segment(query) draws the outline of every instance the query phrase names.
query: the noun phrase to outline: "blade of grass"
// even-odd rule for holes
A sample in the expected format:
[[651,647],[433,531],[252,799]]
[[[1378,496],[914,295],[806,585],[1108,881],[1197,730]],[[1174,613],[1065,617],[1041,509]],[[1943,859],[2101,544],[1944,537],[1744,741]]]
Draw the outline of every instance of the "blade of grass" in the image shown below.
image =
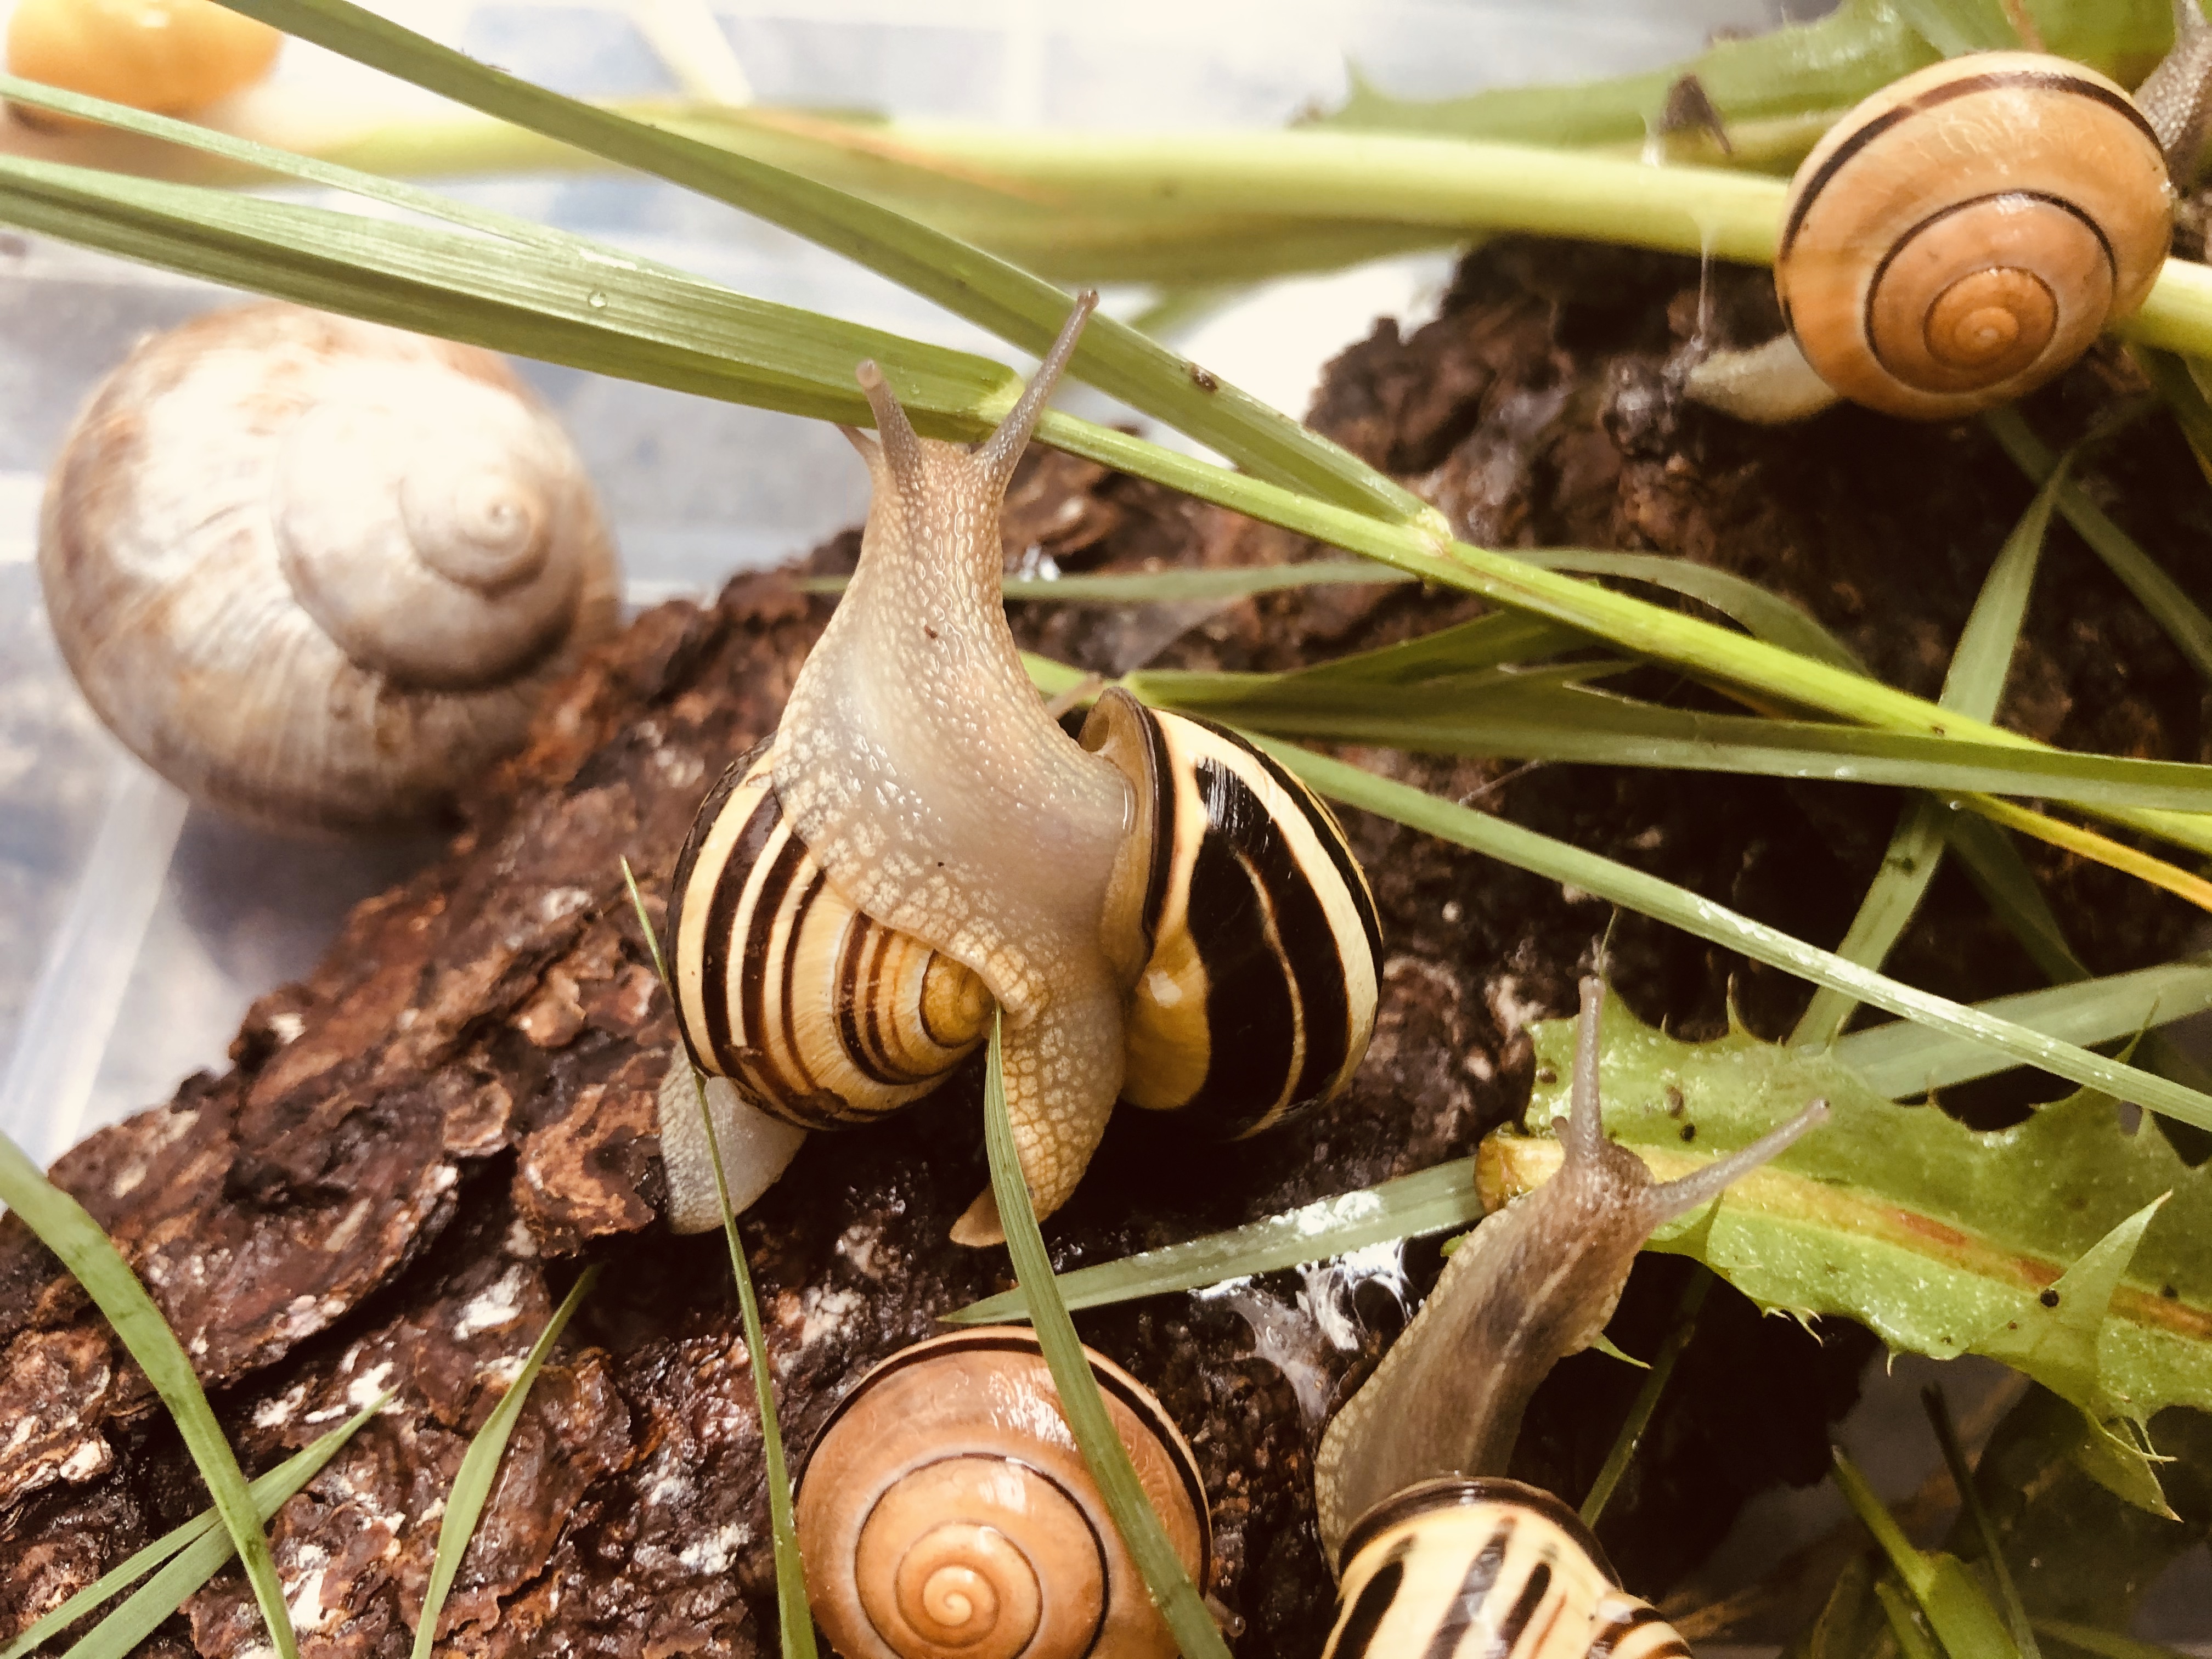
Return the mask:
[[1678,1359],[1693,1335],[1698,1315],[1716,1279],[1711,1270],[1701,1265],[1695,1267],[1672,1316],[1668,1334],[1644,1379],[1607,1458],[1578,1511],[1583,1525],[1594,1529],[1643,1437]]
[[[1971,1576],[1954,1557],[1917,1551],[1847,1455],[1838,1446],[1832,1449],[1836,1483],[1852,1510],[1871,1534],[1913,1597],[1949,1659],[2021,1659],[2004,1625]],[[1891,1608],[1893,1625],[1900,1628],[1906,1623]]]
[[2031,1625],[1992,1522],[1956,1434],[1942,1389],[1932,1384],[1923,1389],[1922,1401],[1964,1509],[1972,1520],[1984,1553],[1982,1557],[1996,1582],[2000,1602],[2021,1659],[2042,1659]]
[[457,1471],[441,1518],[434,1555],[412,1647],[413,1659],[428,1659],[434,1650],[439,1619],[483,1510],[494,1489],[505,1449],[538,1375],[569,1321],[598,1279],[601,1268],[595,1262],[584,1269],[537,1339],[518,1374],[470,1443]]
[[[1965,1659],[1939,1648],[1921,1624],[1918,1613],[1908,1598],[1896,1586],[1885,1580],[1875,1584],[1875,1592],[1882,1607],[1888,1626],[1903,1659]],[[1996,1659],[1996,1656],[1988,1656],[1986,1659]]]
[[[2199,675],[2212,682],[2212,622],[2156,562],[2075,484],[2065,484],[2058,494],[2058,508],[2075,530],[2160,625]],[[2034,483],[2043,483],[2057,465],[2051,453],[2034,434],[2017,410],[2008,406],[1984,414],[1984,422],[2021,471]]]
[[2142,369],[2179,427],[2209,478],[2212,478],[2212,406],[2185,360],[2172,353],[2139,344],[2130,348],[2130,354]]
[[1956,805],[2006,828],[2012,829],[2128,874],[2172,893],[2208,911],[2212,911],[2212,882],[2087,829],[1982,795],[1959,797]]
[[174,1422],[241,1560],[279,1659],[298,1659],[295,1637],[264,1532],[234,1453],[226,1439],[180,1343],[114,1243],[75,1199],[51,1183],[12,1139],[0,1134],[0,1201],[14,1211],[76,1279],[152,1383]]
[[2189,1656],[2176,1649],[2071,1621],[2049,1618],[2033,1619],[2033,1627],[2041,1634],[2066,1643],[2102,1659],[2191,1659]]
[[[803,1564],[793,1516],[792,1500],[767,1347],[757,1297],[732,1206],[714,1123],[702,1078],[695,1066],[692,1070],[695,1093],[709,1149],[762,1426],[763,1457],[776,1578],[781,1651],[784,1659],[817,1659],[814,1625],[807,1601]],[[626,857],[621,866],[626,888],[662,988],[672,1008],[678,1005],[659,943]],[[671,1063],[688,1063],[680,1044]]]
[[2056,915],[2013,840],[1988,819],[1972,814],[1947,814],[1946,836],[1969,877],[2046,977],[2058,984],[2090,977],[2088,970],[2074,952]]
[[2014,1059],[2203,1127],[2212,1128],[2212,1097],[2067,1042],[1902,984],[1627,866],[1311,751],[1262,738],[1257,743],[1321,793],[1640,912],[1814,983],[1832,986],[1930,1028],[1988,1046]]
[[[179,1608],[236,1553],[218,1516],[211,1508],[150,1543],[31,1625],[0,1651],[0,1659],[22,1659],[151,1572],[156,1575],[69,1650],[64,1659],[96,1659],[128,1653]],[[263,1524],[270,1520],[392,1397],[387,1390],[344,1423],[252,1482],[247,1488]]]
[[1054,1290],[1054,1278],[1036,1223],[1006,1103],[1000,1061],[1000,1022],[994,1018],[985,1088],[986,1142],[993,1185],[1018,1283],[1029,1298],[1032,1324],[1054,1379],[1062,1413],[1147,1589],[1186,1659],[1229,1659],[1228,1649],[1139,1480],[1107,1409],[1070,1317]]
[[[2057,494],[2073,459],[2071,452],[2054,466],[1995,559],[1961,632],[1938,703],[1986,721],[1995,714],[2023,623]],[[1911,920],[1940,866],[1946,846],[1943,807],[1923,793],[1905,805],[1880,869],[1837,951],[1839,955],[1871,969],[1880,969]],[[1838,1037],[1857,1006],[1853,998],[1824,988],[1815,994],[1790,1038],[1797,1045],[1826,1044]]]
[[[1401,585],[1415,579],[1364,560],[1324,560],[1277,566],[1065,575],[1029,578],[1010,575],[1003,579],[1002,592],[1008,599],[1090,604],[1132,604],[1237,599],[1261,592],[1332,584],[1364,586]],[[801,592],[841,595],[850,583],[848,576],[798,578],[792,585]]]
[[[582,284],[532,295],[501,287],[513,250],[486,258],[479,238],[426,243],[427,228],[383,223],[369,232],[345,216],[204,191],[197,196],[88,170],[15,162],[0,168],[0,210],[27,224],[204,276],[261,287],[301,300],[660,384],[842,419],[853,410],[853,387],[830,385],[826,368],[797,386],[757,369],[733,376],[674,321],[670,338],[614,336],[597,321]],[[1380,560],[1404,571],[1615,641],[1636,653],[1770,698],[1900,732],[1955,733],[2033,750],[2032,740],[1959,717],[1827,664],[1462,543],[1442,553],[1428,526],[1389,524],[1066,416],[1047,414],[1041,435],[1057,447]],[[970,389],[941,398],[933,417],[929,399],[896,359],[891,370],[902,392],[941,428],[967,436],[988,424],[1013,386],[979,401]],[[2100,807],[2100,814],[2201,851],[2212,852],[2212,819],[2145,807]],[[714,289],[705,283],[675,296],[644,285],[677,318]],[[438,287],[452,262],[474,287],[455,297]],[[981,362],[945,353],[932,362]]]
[[[2086,1045],[2115,1040],[2212,1007],[2212,963],[2182,962],[1991,1000],[1976,1006],[1982,1011],[2021,1026]],[[1877,1091],[1893,1099],[1908,1098],[2004,1071],[2014,1063],[1971,1039],[1935,1031],[1907,1019],[1855,1031],[1838,1040],[1832,1053]]]
[[[1066,320],[1071,300],[1051,284],[948,235],[858,198],[681,135],[646,125],[507,76],[343,0],[225,0],[231,9],[500,118],[743,210],[854,260],[1040,356]],[[1333,444],[1246,393],[1210,377],[1200,386],[1186,360],[1109,317],[1093,317],[1070,368],[1073,374],[1206,443],[1257,476],[1297,485],[1386,521],[1434,526],[1440,522],[1434,510]]]
[[[1484,1214],[1469,1159],[1458,1160],[1180,1245],[1149,1251],[1056,1276],[1055,1288],[1063,1306],[1070,1311],[1206,1285],[1323,1259],[1377,1243],[1466,1228]],[[994,1323],[1029,1318],[1028,1294],[1018,1287],[939,1316],[940,1322],[959,1325]]]

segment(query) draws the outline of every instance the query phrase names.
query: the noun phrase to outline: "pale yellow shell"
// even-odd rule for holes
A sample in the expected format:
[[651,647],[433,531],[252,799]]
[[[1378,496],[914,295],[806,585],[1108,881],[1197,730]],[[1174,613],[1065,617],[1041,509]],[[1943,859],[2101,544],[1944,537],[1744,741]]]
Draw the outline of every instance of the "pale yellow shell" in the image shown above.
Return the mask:
[[1786,319],[1814,370],[1847,398],[1911,418],[1951,418],[2021,396],[2058,374],[2085,350],[2111,317],[2134,310],[2155,279],[2171,234],[2172,195],[2158,138],[2122,88],[2072,61],[2027,52],[1989,52],[1954,59],[1905,77],[1859,105],[1808,156],[1793,180],[1774,272]]
[[65,440],[44,501],[39,561],[46,606],[66,659],[100,718],[143,758],[196,798],[276,828],[347,830],[420,821],[521,739],[543,694],[617,624],[620,580],[611,544],[577,457],[551,418],[492,354],[288,306],[266,303],[199,319],[143,343],[95,392]]
[[[861,1380],[840,1404],[812,1450],[798,1492],[796,1520],[811,1607],[837,1652],[851,1659],[1173,1659],[1178,1650],[1119,1536],[1062,1414],[1049,1370],[1030,1331],[1018,1328],[982,1328],[933,1340],[895,1355]],[[1210,1534],[1203,1491],[1190,1449],[1157,1399],[1116,1365],[1086,1350],[1115,1428],[1186,1571],[1203,1591],[1210,1569]]]
[[[209,0],[20,0],[9,19],[6,61],[9,72],[24,78],[151,111],[174,113],[197,110],[260,80],[270,70],[284,38],[278,31]],[[58,118],[40,114],[40,123]]]

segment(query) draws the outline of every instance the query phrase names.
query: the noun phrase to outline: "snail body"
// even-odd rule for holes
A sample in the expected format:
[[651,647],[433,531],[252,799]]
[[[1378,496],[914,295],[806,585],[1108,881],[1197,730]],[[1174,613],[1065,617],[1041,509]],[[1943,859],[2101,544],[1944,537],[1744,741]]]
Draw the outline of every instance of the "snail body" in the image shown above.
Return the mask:
[[2136,101],[2108,78],[2069,59],[2020,51],[1973,53],[1917,70],[1869,96],[1829,131],[1796,173],[1787,200],[1773,271],[1790,346],[1713,354],[1690,371],[1688,395],[1744,418],[1771,422],[1801,418],[1839,396],[1906,419],[1951,419],[2024,396],[2075,362],[2108,323],[2136,309],[2154,283],[2172,236],[2177,179],[2193,168],[2212,103],[2212,33],[2191,0],[2177,0],[2177,46]]
[[[1557,1361],[1597,1340],[1618,1303],[1635,1256],[1657,1226],[1707,1204],[1826,1116],[1820,1101],[1762,1138],[1691,1175],[1661,1184],[1638,1155],[1605,1138],[1598,1099],[1599,1020],[1604,987],[1595,976],[1583,981],[1570,1117],[1558,1124],[1564,1163],[1553,1179],[1485,1219],[1452,1255],[1434,1290],[1371,1376],[1331,1422],[1316,1460],[1316,1507],[1324,1553],[1344,1577],[1344,1607],[1334,1653],[1346,1659],[1367,1650],[1346,1632],[1370,1643],[1387,1613],[1402,1632],[1425,1619],[1437,1632],[1467,1612],[1443,1569],[1415,1578],[1404,1549],[1440,1550],[1467,1571],[1491,1545],[1468,1546],[1468,1528],[1495,1534],[1516,1504],[1533,1516],[1522,1538],[1543,1538],[1553,1574],[1565,1574],[1576,1550],[1586,1559],[1573,1572],[1613,1577],[1598,1552],[1560,1524],[1559,1514],[1502,1477],[1529,1398]],[[1442,1644],[1427,1651],[1553,1656],[1674,1652],[1670,1632],[1637,1614],[1610,1649],[1593,1644],[1606,1620],[1626,1613],[1599,1595],[1561,1590],[1582,1613],[1559,1615],[1562,1646],[1539,1634],[1529,1647]],[[1510,1529],[1495,1540],[1498,1550],[1522,1549]],[[1526,1593],[1540,1601],[1544,1589],[1530,1567]],[[1413,1650],[1404,1641],[1372,1646],[1376,1654]],[[1497,1512],[1481,1522],[1468,1519],[1468,1506]],[[1358,1621],[1364,1597],[1373,1623]],[[1400,1576],[1383,1577],[1395,1558]]]
[[1420,1483],[1369,1512],[1346,1539],[1339,1612],[1322,1659],[1380,1659],[1388,1655],[1479,1656],[1496,1659],[1687,1659],[1690,1649],[1647,1603],[1623,1591],[1595,1537],[1558,1498],[1516,1480],[1451,1477]]
[[144,343],[96,391],[64,440],[43,502],[39,562],[46,607],[66,661],[98,714],[130,748],[189,793],[240,817],[286,830],[352,830],[422,821],[494,759],[519,745],[540,697],[616,625],[620,582],[612,549],[577,457],[556,423],[492,354],[284,305],[262,304],[201,318]]
[[[1177,1649],[1125,1548],[1061,1413],[1049,1370],[1033,1333],[1020,1328],[985,1328],[928,1340],[895,1355],[863,1377],[837,1405],[811,1450],[798,1488],[795,1515],[811,1609],[837,1651],[852,1659],[1172,1659]],[[1211,1572],[1211,1533],[1202,1483],[1189,1447],[1156,1398],[1113,1363],[1085,1349],[1116,1430],[1184,1567],[1202,1589]]]
[[[1002,1018],[1007,1107],[1039,1216],[1063,1203],[1082,1173],[1116,1099],[1183,1115],[1220,1137],[1253,1133],[1336,1092],[1356,1070],[1373,1030],[1379,935],[1371,896],[1334,819],[1317,799],[1255,747],[1210,724],[1147,709],[1118,689],[1103,694],[1077,741],[1059,726],[1032,688],[1004,617],[998,510],[1006,482],[1090,307],[1084,301],[1006,423],[978,449],[920,439],[874,366],[861,366],[881,439],[853,434],[874,481],[859,570],[799,675],[775,738],[732,767],[703,804],[673,876],[670,928],[679,1024],[701,1069],[731,1077],[761,1109],[809,1127],[865,1121],[927,1092]],[[954,1231],[971,1244],[1000,1238],[995,1204],[986,1192]]]
[[[9,18],[5,60],[9,72],[27,79],[159,113],[179,113],[198,110],[255,83],[269,74],[284,40],[279,31],[209,0],[20,0]],[[33,118],[42,124],[63,123],[66,118],[40,112]]]

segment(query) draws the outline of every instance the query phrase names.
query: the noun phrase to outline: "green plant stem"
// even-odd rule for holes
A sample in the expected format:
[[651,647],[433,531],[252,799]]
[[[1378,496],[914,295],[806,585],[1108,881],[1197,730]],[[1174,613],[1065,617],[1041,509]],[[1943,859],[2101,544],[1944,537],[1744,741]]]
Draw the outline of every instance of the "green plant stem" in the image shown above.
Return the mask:
[[1711,1269],[1698,1264],[1679,1299],[1660,1351],[1653,1361],[1606,1460],[1579,1510],[1580,1519],[1594,1529],[1640,1442],[1680,1357],[1694,1334],[1698,1315],[1716,1279]]
[[1026,1296],[1032,1325],[1052,1373],[1060,1407],[1125,1545],[1135,1561],[1149,1591],[1187,1659],[1229,1659],[1228,1650],[1197,1587],[1193,1584],[1140,1484],[1113,1423],[1066,1310],[1055,1293],[1053,1271],[1042,1239],[1005,1100],[1000,1056],[999,1021],[994,1017],[985,1091],[985,1136],[993,1186],[1018,1283]]
[[80,1283],[158,1391],[210,1492],[210,1498],[241,1560],[279,1659],[297,1659],[296,1639],[261,1520],[240,1468],[180,1343],[131,1267],[104,1231],[72,1197],[49,1182],[12,1139],[0,1134],[0,1196]]
[[1932,1384],[1923,1390],[1923,1402],[1963,1508],[1971,1519],[1983,1550],[1983,1559],[1997,1585],[1999,1606],[2005,1615],[2021,1659],[2041,1659],[2030,1619],[2022,1603],[1992,1519],[1983,1502],[1940,1387]]

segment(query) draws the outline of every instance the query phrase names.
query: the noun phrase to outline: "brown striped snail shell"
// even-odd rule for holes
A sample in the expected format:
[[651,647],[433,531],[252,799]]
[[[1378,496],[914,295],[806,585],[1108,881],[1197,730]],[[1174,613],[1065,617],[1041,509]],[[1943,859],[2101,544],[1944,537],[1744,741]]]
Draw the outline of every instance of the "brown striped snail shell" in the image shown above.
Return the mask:
[[353,831],[424,820],[491,762],[519,745],[544,693],[617,625],[620,574],[581,463],[551,416],[492,353],[286,305],[259,304],[200,318],[145,342],[97,389],[64,440],[44,499],[38,562],[47,611],[66,660],[96,713],[129,747],[188,793],[234,814],[282,829]]
[[1402,1491],[1369,1512],[1354,1526],[1343,1547],[1340,1610],[1323,1651],[1323,1659],[1386,1659],[1386,1656],[1482,1656],[1484,1659],[1688,1659],[1689,1647],[1650,1605],[1624,1591],[1597,1541],[1572,1510],[1548,1492],[1504,1478],[1445,1477]]
[[[978,450],[918,438],[873,365],[862,366],[882,440],[855,436],[876,483],[859,571],[801,673],[775,738],[732,767],[704,802],[673,875],[670,927],[679,1025],[700,1068],[732,1078],[761,1109],[809,1127],[863,1122],[925,1093],[986,1036],[1002,1010],[1007,1106],[1039,1215],[1050,1214],[1075,1187],[1116,1098],[1185,1115],[1219,1137],[1254,1133],[1342,1089],[1364,1055],[1376,1008],[1379,933],[1370,894],[1332,815],[1310,791],[1252,745],[1206,722],[1150,710],[1118,689],[1103,694],[1077,741],[1048,714],[1028,678],[1003,613],[998,512],[1006,482],[1090,308],[1085,300],[1007,422]],[[963,1243],[996,1242],[996,1207],[987,1192],[953,1232]]]
[[2118,85],[2072,61],[2030,52],[1988,52],[1956,58],[1905,76],[1860,103],[1809,155],[1793,179],[1775,264],[1775,281],[1789,328],[1818,375],[1842,396],[1895,416],[1948,419],[2019,397],[2047,381],[2081,356],[2110,319],[2139,307],[2157,276],[2171,236],[2174,198],[2160,135]]
[[[29,80],[156,112],[178,113],[200,109],[261,80],[270,70],[285,38],[277,30],[210,0],[20,0],[9,18],[5,58],[9,72]],[[82,124],[43,112],[29,112],[28,119],[40,125]]]
[[[925,1341],[876,1366],[840,1401],[814,1445],[797,1490],[796,1522],[812,1613],[844,1659],[1173,1659],[1177,1649],[1123,1545],[1061,1413],[1050,1372],[1033,1334],[1022,1328],[984,1328]],[[1202,1591],[1211,1573],[1211,1532],[1202,1482],[1189,1446],[1156,1398],[1109,1359],[1086,1350],[1113,1422],[1186,1570]]]

